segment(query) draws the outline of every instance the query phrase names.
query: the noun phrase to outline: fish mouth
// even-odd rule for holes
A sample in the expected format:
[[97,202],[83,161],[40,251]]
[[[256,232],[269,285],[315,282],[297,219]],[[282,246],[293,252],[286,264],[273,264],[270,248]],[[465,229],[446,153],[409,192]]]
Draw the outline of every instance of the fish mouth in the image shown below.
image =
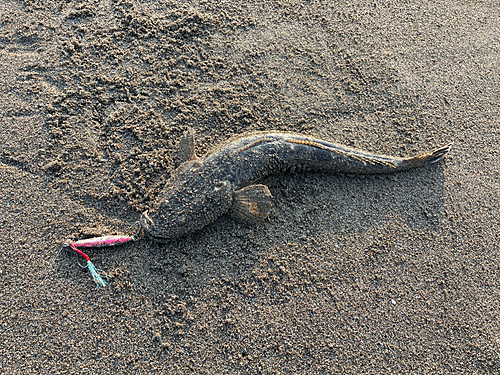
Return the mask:
[[146,211],[142,213],[140,220],[141,227],[148,233],[150,233],[153,231],[155,224],[154,226],[154,221],[149,217],[148,212],[149,211]]
[[141,216],[140,223],[141,227],[145,230],[146,235],[152,240],[156,242],[167,242],[168,239],[164,237],[153,234],[155,233],[155,224],[154,222],[148,214],[148,211],[145,211]]

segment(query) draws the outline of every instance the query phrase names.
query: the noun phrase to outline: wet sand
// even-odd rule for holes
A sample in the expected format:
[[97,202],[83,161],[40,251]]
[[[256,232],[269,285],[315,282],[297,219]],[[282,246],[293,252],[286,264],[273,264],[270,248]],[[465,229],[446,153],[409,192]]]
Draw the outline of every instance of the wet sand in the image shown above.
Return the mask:
[[[0,206],[3,214],[0,230],[0,372],[7,374],[170,374],[373,373],[396,374],[483,374],[500,372],[500,225],[500,7],[494,2],[364,2],[197,1],[189,2],[81,1],[69,2],[8,1],[0,4]],[[232,135],[255,130],[286,130],[310,134],[368,151],[404,156],[452,141],[455,145],[445,160],[429,168],[387,176],[357,176],[309,174],[274,177],[265,181],[274,197],[271,217],[254,228],[225,217],[194,235],[162,245],[144,239],[124,246],[88,250],[93,263],[110,274],[109,286],[98,291],[79,257],[59,248],[65,240],[132,232],[132,225],[155,198],[172,171],[178,138],[189,127],[195,128],[200,156]]]

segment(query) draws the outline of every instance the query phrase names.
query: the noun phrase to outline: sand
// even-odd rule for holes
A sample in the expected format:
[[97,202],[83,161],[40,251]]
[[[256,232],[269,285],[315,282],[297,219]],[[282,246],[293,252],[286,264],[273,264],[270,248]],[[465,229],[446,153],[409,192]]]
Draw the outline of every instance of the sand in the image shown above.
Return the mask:
[[[497,2],[401,1],[159,1],[7,1],[0,3],[0,208],[0,369],[2,374],[317,374],[322,373],[447,374],[484,374],[500,372],[500,228],[500,9]],[[444,161],[429,168],[387,176],[357,176],[310,174],[273,177],[265,181],[274,196],[272,215],[264,224],[250,227],[226,216],[194,235],[161,245],[145,239],[119,247],[88,250],[93,263],[110,274],[109,285],[98,290],[78,256],[60,249],[65,240],[132,232],[133,224],[159,193],[174,169],[174,156],[179,137],[189,127],[195,128],[200,156],[232,135],[255,130],[287,130],[311,134],[369,151],[403,156],[453,141],[454,148]]]

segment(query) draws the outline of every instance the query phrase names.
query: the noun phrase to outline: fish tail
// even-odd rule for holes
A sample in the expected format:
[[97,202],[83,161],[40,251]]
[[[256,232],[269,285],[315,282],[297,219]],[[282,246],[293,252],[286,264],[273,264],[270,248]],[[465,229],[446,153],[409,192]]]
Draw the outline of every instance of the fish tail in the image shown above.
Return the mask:
[[452,142],[449,143],[431,150],[413,157],[403,159],[401,165],[402,169],[408,169],[418,167],[427,164],[435,163],[441,160],[448,153],[454,143]]

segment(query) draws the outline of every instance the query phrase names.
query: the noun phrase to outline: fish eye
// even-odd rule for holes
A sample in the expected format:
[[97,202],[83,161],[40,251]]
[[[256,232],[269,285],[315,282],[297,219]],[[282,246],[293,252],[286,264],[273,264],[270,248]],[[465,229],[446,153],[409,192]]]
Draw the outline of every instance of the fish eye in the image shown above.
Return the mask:
[[215,187],[214,190],[217,191],[218,191],[228,186],[228,183],[225,181],[220,181],[215,183]]

